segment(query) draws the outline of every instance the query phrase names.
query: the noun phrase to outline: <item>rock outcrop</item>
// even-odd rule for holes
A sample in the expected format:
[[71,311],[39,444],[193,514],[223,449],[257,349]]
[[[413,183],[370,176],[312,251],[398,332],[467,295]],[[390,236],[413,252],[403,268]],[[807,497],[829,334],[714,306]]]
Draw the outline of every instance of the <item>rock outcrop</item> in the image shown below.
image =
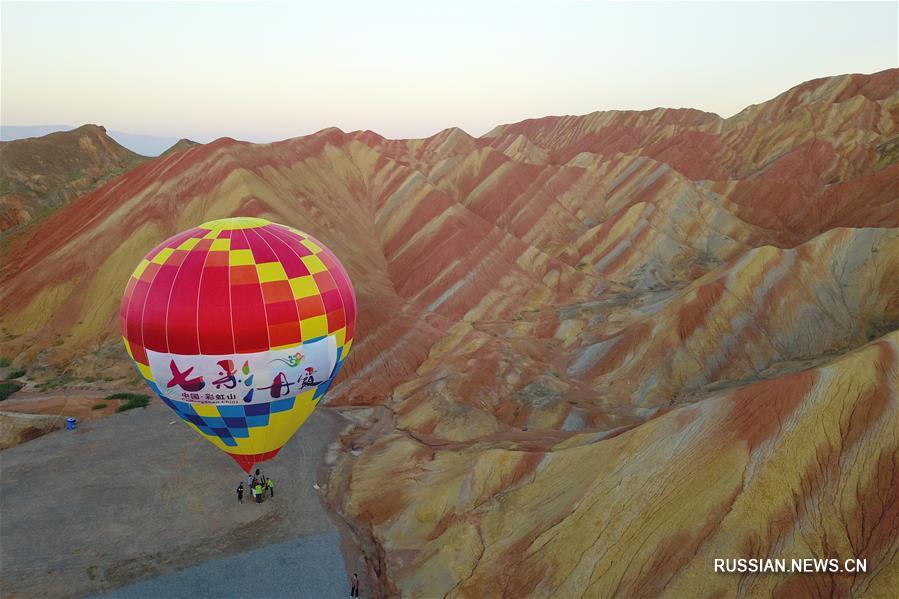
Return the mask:
[[107,135],[105,128],[95,125],[85,125],[72,130],[53,133],[40,137],[0,142],[0,232],[29,221],[68,202],[149,159],[125,148]]

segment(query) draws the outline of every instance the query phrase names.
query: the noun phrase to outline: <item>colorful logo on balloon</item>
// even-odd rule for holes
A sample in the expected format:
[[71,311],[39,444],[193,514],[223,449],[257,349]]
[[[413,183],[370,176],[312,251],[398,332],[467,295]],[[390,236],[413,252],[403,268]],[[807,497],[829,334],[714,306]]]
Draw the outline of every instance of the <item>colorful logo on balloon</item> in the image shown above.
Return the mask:
[[[164,389],[166,397],[176,400],[198,403],[251,403],[256,396],[255,391],[262,391],[267,399],[273,400],[299,393],[306,389],[321,384],[325,379],[317,379],[316,373],[321,372],[331,373],[336,365],[336,349],[333,339],[325,338],[303,345],[303,352],[293,348],[225,358],[218,356],[176,356],[148,351],[150,366],[155,378],[167,381]],[[167,365],[168,372],[164,378],[156,373],[161,370],[163,364]],[[256,380],[271,381],[267,384],[253,385]],[[271,364],[284,364],[274,369]],[[236,364],[242,364],[239,370]]]
[[272,363],[276,362],[280,362],[285,364],[290,367],[295,367],[299,365],[302,361],[304,359],[304,355],[300,352],[296,352],[295,354],[286,358],[279,358],[275,360],[272,360]]

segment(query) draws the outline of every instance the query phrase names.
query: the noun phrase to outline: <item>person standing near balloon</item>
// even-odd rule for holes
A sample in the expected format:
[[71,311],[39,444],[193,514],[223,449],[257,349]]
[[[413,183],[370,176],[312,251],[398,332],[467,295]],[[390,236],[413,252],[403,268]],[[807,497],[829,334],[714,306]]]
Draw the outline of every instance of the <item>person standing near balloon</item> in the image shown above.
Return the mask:
[[237,494],[239,503],[242,504],[243,495],[244,489],[243,484],[241,481],[237,489]]
[[[355,334],[356,300],[350,279],[337,257],[318,240],[298,230],[260,218],[238,217],[209,221],[163,241],[140,261],[127,283],[120,310],[122,338],[129,355],[153,392],[197,433],[233,458],[249,475],[258,464],[273,458],[308,418],[332,384],[351,349]],[[248,475],[248,486],[259,481]]]

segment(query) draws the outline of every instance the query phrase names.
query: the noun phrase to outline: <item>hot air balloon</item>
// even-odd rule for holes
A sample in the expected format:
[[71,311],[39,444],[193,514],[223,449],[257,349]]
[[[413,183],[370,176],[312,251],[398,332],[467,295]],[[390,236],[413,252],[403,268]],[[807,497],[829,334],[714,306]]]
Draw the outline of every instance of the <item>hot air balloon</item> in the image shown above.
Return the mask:
[[196,432],[232,457],[248,473],[255,464],[272,458],[303,424],[334,381],[351,348],[356,314],[355,295],[347,273],[335,255],[313,237],[295,229],[263,219],[243,217],[211,221],[167,239],[141,260],[127,284],[119,313],[124,344],[135,365],[155,394]]

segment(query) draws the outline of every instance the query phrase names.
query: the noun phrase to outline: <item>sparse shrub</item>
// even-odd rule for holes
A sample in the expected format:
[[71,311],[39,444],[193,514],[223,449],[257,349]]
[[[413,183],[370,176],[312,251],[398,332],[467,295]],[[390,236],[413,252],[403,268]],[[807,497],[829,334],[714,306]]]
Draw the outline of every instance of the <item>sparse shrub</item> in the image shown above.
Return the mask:
[[126,402],[118,407],[116,411],[121,412],[137,408],[145,408],[149,403],[149,396],[145,395],[125,392],[120,392],[109,395],[106,399],[111,400],[118,400]]
[[92,405],[91,408],[93,410],[99,410],[105,408],[108,404],[103,402],[99,402]]
[[10,365],[10,361],[8,358],[4,357],[0,357],[0,367],[7,367]]
[[25,374],[26,370],[23,368],[17,368],[9,372],[6,376],[7,380],[10,379],[19,379],[26,375]]
[[16,379],[25,376],[26,372],[26,368],[23,367],[9,372],[6,377],[7,380]]
[[105,398],[108,400],[130,400],[149,397],[142,394],[138,394],[127,392],[118,392],[109,395]]
[[44,390],[52,389],[64,386],[73,380],[71,375],[67,373],[63,373],[36,385],[37,388]]
[[116,411],[118,412],[122,412],[138,408],[145,408],[149,403],[149,398],[147,397],[141,400],[129,401],[119,406]]
[[8,380],[0,382],[0,401],[6,400],[10,396],[22,388],[23,386],[22,384],[15,381],[10,381]]

